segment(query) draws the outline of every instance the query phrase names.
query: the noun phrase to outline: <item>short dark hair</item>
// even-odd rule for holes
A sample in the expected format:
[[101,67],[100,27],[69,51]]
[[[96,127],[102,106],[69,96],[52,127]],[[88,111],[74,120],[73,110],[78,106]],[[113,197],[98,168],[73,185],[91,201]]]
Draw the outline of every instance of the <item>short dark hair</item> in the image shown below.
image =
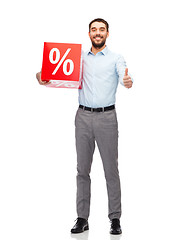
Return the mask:
[[101,22],[105,24],[106,25],[107,33],[109,30],[109,25],[107,21],[101,18],[97,18],[93,20],[89,23],[89,33],[90,31],[90,30],[92,23],[97,22]]

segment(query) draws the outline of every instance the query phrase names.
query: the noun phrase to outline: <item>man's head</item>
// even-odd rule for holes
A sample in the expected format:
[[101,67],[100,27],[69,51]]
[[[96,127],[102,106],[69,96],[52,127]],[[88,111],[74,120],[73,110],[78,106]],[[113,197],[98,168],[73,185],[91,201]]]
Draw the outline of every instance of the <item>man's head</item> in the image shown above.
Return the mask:
[[102,48],[105,44],[106,40],[109,35],[109,25],[104,19],[98,18],[90,22],[89,27],[89,36],[92,42],[92,45],[97,49],[98,49]]

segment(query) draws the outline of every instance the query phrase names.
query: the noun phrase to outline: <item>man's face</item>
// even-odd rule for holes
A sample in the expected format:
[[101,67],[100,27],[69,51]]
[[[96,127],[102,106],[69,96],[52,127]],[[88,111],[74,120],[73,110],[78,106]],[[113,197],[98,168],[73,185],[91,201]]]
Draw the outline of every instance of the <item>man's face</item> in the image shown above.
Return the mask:
[[106,40],[109,35],[109,32],[107,32],[106,25],[104,23],[100,22],[96,22],[92,23],[92,24],[90,28],[89,36],[91,40],[93,46],[98,49],[103,47],[105,44]]

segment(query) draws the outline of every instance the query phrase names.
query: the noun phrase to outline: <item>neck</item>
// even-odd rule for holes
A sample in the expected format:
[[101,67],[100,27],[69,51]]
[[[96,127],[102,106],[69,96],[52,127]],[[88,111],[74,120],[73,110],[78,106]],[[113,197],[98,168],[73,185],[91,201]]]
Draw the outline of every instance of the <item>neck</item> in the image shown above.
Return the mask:
[[91,50],[94,55],[98,54],[97,53],[102,51],[106,46],[105,44],[104,46],[100,48],[95,48],[92,44],[92,46]]

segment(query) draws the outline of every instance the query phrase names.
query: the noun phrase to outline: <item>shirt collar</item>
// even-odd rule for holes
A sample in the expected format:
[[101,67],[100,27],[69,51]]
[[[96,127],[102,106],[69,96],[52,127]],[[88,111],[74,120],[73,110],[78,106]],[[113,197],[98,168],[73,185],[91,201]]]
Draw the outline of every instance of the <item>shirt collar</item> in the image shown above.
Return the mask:
[[[108,47],[106,46],[103,50],[98,53],[100,53],[104,55],[106,55],[108,52]],[[89,54],[93,55],[92,50],[91,52],[91,48],[87,53],[89,56]]]

